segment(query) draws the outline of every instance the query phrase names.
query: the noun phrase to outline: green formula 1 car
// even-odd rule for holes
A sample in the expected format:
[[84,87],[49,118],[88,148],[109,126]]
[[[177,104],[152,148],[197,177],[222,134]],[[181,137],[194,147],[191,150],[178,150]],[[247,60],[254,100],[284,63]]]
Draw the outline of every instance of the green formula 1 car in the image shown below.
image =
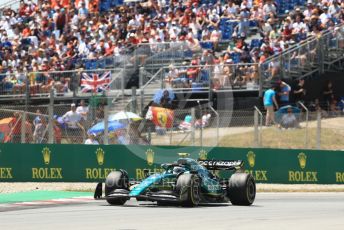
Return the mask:
[[[110,205],[122,205],[131,198],[135,198],[139,201],[150,201],[157,202],[158,205],[170,205],[195,206],[201,203],[225,203],[230,201],[234,205],[250,205],[254,202],[256,193],[256,187],[254,179],[251,174],[242,172],[243,164],[243,160],[195,160],[187,157],[183,157],[172,163],[161,164],[164,172],[157,174],[149,175],[141,181],[130,181],[128,174],[125,170],[113,171],[107,177],[105,183],[105,197],[102,193],[102,183],[98,184],[94,195],[95,199],[105,199]],[[231,170],[235,172],[228,179],[216,177],[212,170]]]

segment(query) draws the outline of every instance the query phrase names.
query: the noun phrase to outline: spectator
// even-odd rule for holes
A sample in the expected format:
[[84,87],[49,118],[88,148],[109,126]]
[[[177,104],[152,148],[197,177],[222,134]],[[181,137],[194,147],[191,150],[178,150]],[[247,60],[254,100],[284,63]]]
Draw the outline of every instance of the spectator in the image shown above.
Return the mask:
[[76,108],[76,112],[80,114],[83,122],[85,122],[89,119],[88,118],[89,109],[85,102],[85,100],[81,100],[80,103],[80,105]]
[[126,145],[130,143],[129,142],[127,136],[126,130],[120,130],[116,132],[117,136],[117,140],[118,144]]
[[54,115],[53,125],[54,139],[54,143],[57,144],[61,144],[62,140],[62,132],[59,122],[57,120],[57,115]]
[[40,119],[35,120],[34,129],[33,137],[34,143],[44,143],[44,139],[46,131],[46,127],[45,118],[44,120],[41,114]]
[[41,111],[38,109],[36,111],[36,115],[33,121],[33,125],[36,126],[36,123],[37,125],[40,121],[41,122],[42,117],[43,119]]
[[291,105],[287,110],[287,113],[282,115],[281,121],[279,125],[280,128],[286,128],[284,129],[295,128],[300,128],[299,122],[298,121],[294,113],[293,112]]
[[[236,35],[248,36],[252,31],[247,19],[259,21],[260,40],[271,39],[263,46],[270,47],[268,51],[279,53],[289,41],[299,42],[309,36],[320,36],[323,30],[330,28],[344,21],[343,1],[323,1],[315,7],[312,0],[307,2],[307,7],[302,13],[298,7],[295,11],[291,11],[285,16],[277,17],[278,9],[284,4],[276,4],[273,0],[261,1],[237,1],[231,0],[223,4],[218,1],[208,4],[201,4],[197,1],[166,4],[162,1],[150,1],[133,3],[129,6],[125,5],[117,6],[105,12],[99,13],[99,1],[88,1],[78,0],[73,3],[69,1],[56,1],[20,2],[18,11],[4,8],[0,18],[1,40],[0,53],[4,72],[15,73],[15,79],[8,78],[6,82],[16,81],[12,90],[16,93],[21,93],[26,89],[25,76],[30,80],[30,90],[32,94],[49,92],[51,88],[55,87],[58,93],[65,93],[69,88],[68,80],[57,77],[52,78],[49,71],[74,70],[76,66],[83,64],[82,59],[87,58],[96,60],[114,55],[118,57],[144,43],[149,41],[156,51],[164,51],[173,47],[180,47],[183,41],[188,44],[195,53],[200,51],[200,41],[210,41],[216,49],[221,49],[220,43],[223,35],[229,36],[227,29],[238,24]],[[247,50],[240,48],[235,52],[240,52],[239,62],[248,62],[260,60],[261,64],[267,57],[265,48],[256,53],[256,57],[248,59],[252,46]],[[311,50],[310,55],[306,55],[308,51],[297,54],[292,58],[299,60],[299,66],[304,66],[308,58],[313,61],[317,55]],[[147,53],[137,58],[143,65],[148,57]],[[344,46],[344,40],[338,31],[338,46]],[[32,73],[28,77],[25,71],[32,72],[45,72],[42,74]],[[279,47],[277,43],[281,41],[279,34],[283,36],[283,44]],[[172,42],[167,47],[163,42]],[[210,65],[215,62],[204,62]],[[275,71],[271,70],[274,77]]]
[[280,81],[279,86],[279,90],[280,92],[278,93],[279,97],[279,103],[281,107],[284,106],[288,105],[289,104],[289,100],[291,88],[288,84],[283,81]]
[[327,82],[326,80],[325,86],[324,86],[322,94],[323,94],[323,100],[326,105],[326,107],[327,109],[330,103],[333,99],[334,97],[333,86],[332,81],[328,80]]
[[299,78],[298,83],[295,87],[293,91],[294,99],[294,100],[296,103],[299,102],[304,103],[306,94],[306,89],[304,87],[305,81],[304,79],[300,79]]
[[265,91],[263,99],[264,104],[266,111],[267,109],[265,124],[266,126],[270,126],[270,125],[275,123],[274,114],[274,106],[275,104],[277,110],[278,108],[278,104],[276,98],[276,91],[275,93],[276,86],[274,85],[272,85],[270,89],[266,91]]
[[191,88],[192,84],[192,82],[195,82],[197,80],[199,72],[200,72],[200,68],[196,65],[198,65],[198,61],[194,59],[194,60],[191,61],[191,65],[193,65],[189,67],[187,71],[187,74],[189,82],[189,88]]
[[22,118],[20,113],[19,112],[15,112],[13,115],[13,119],[11,123],[9,124],[11,129],[10,133],[11,137],[11,143],[21,143],[21,134]]
[[171,108],[172,104],[172,101],[168,90],[164,90],[163,94],[160,100],[160,106],[164,108]]
[[190,131],[192,126],[192,116],[190,115],[186,115],[183,121],[179,124],[178,128],[184,131]]
[[[174,81],[173,80],[177,79],[179,74],[178,71],[177,67],[176,69],[175,66],[172,64],[170,64],[169,67],[169,71],[166,76],[165,79],[166,82],[170,84]],[[173,88],[173,83],[172,86]]]
[[88,133],[88,138],[86,139],[84,144],[93,145],[99,145],[99,142],[94,138],[96,138],[96,134],[92,133],[90,133],[89,135]]
[[205,111],[206,112],[203,112],[202,118],[198,120],[196,120],[195,125],[196,128],[204,128],[208,126],[209,126],[210,118],[211,118],[211,114]]
[[330,103],[329,108],[329,116],[336,117],[334,116],[339,116],[341,113],[340,107],[338,101],[334,98],[333,98]]
[[62,116],[62,120],[67,124],[67,130],[69,134],[67,135],[71,136],[73,144],[74,143],[82,143],[82,140],[85,135],[85,131],[84,127],[80,123],[82,118],[80,114],[76,112],[76,106],[73,102],[71,105],[71,110],[67,112]]

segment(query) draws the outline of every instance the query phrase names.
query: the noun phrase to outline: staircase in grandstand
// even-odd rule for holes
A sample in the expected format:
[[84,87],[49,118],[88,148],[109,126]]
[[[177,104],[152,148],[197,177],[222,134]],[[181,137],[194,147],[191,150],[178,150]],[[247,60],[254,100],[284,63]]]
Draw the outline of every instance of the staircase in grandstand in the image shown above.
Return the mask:
[[[304,41],[294,45],[280,54],[272,56],[259,65],[259,92],[261,96],[264,89],[268,88],[271,84],[280,79],[287,80],[294,80],[309,77],[318,76],[328,71],[344,71],[343,63],[344,57],[344,25],[340,24],[323,32],[320,36],[313,36]],[[141,107],[147,104],[156,90],[168,87],[164,81],[168,69],[167,65],[171,63],[178,66],[186,57],[179,59],[175,59],[169,58],[172,51],[168,50],[159,55],[160,58],[155,58],[157,55],[148,56],[145,63],[141,68],[140,75],[141,82],[146,82],[140,85],[140,103]],[[278,66],[277,71],[273,72],[271,68]],[[210,93],[210,87],[202,89]]]
[[0,1],[0,11],[1,13],[2,9],[6,8],[17,9],[19,7],[20,1],[21,0],[9,0],[5,1]]
[[[343,63],[344,57],[344,24],[341,24],[325,31],[320,36],[313,36],[306,40],[300,43],[295,45],[282,53],[268,58],[265,62],[260,65],[261,73],[262,87],[264,88],[268,87],[271,82],[274,78],[283,79],[301,79],[306,77],[310,77],[323,74],[324,72],[331,71],[343,71],[344,69]],[[280,67],[273,77],[271,69],[276,66]]]

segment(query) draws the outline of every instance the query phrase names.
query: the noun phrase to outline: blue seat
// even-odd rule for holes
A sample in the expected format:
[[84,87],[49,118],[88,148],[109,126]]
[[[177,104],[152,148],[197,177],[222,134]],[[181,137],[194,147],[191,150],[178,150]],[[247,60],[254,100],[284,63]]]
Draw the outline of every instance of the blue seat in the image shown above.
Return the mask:
[[200,81],[207,82],[209,81],[210,77],[209,71],[205,70],[201,70],[200,75]]
[[254,20],[250,20],[249,23],[249,27],[257,27],[258,26],[258,22]]
[[250,44],[252,50],[253,47],[254,48],[259,48],[260,47],[262,43],[260,39],[252,39],[251,42],[251,46]]
[[201,83],[193,82],[191,86],[193,92],[198,92],[202,90],[203,84],[204,83]]
[[200,44],[203,49],[209,49],[213,50],[214,47],[212,42],[201,42]]
[[232,37],[232,31],[226,31],[222,32],[222,40],[230,40]]
[[4,91],[3,89],[4,93],[12,93],[13,89],[13,83],[9,82],[5,82],[4,85]]
[[21,40],[21,44],[25,47],[32,45],[31,44],[31,40],[29,38],[25,38]]
[[241,53],[235,52],[236,53],[232,53],[231,56],[232,59],[234,64],[240,63],[241,61]]
[[99,10],[101,12],[105,12],[109,11],[111,7],[111,3],[108,1],[103,1],[100,3]]
[[184,51],[184,58],[192,58],[193,54],[192,50],[188,50]]
[[43,33],[45,36],[50,37],[52,33],[50,30],[45,30]]
[[300,34],[296,34],[294,39],[296,42],[300,42],[301,40],[301,35]]
[[108,67],[113,67],[114,63],[114,59],[112,57],[110,58],[105,58],[105,66]]
[[97,69],[97,61],[95,60],[90,60],[88,59],[84,61],[85,68],[88,70]]
[[104,69],[106,66],[105,61],[106,60],[102,59],[100,60],[99,60],[96,62],[97,68],[102,69]]

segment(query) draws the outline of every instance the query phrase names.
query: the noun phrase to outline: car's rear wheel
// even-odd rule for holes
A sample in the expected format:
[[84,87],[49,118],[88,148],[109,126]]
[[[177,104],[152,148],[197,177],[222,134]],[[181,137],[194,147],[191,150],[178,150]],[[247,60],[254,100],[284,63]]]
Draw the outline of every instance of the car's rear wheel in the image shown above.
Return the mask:
[[237,205],[246,206],[250,205],[254,202],[256,194],[256,186],[255,181],[252,175],[251,174],[243,173],[234,173],[231,177],[229,181],[228,193],[228,197],[233,205]]
[[[123,189],[127,190],[128,188],[129,179],[128,176],[125,171],[113,171],[106,177],[105,186],[105,195],[107,196],[109,195],[117,189]],[[127,200],[127,198],[110,198],[110,197],[106,199],[109,204],[114,205],[123,205]]]
[[183,174],[178,177],[176,185],[176,192],[179,196],[180,201],[182,206],[189,207],[197,206],[199,204],[200,200],[200,181],[198,176],[194,174]]

